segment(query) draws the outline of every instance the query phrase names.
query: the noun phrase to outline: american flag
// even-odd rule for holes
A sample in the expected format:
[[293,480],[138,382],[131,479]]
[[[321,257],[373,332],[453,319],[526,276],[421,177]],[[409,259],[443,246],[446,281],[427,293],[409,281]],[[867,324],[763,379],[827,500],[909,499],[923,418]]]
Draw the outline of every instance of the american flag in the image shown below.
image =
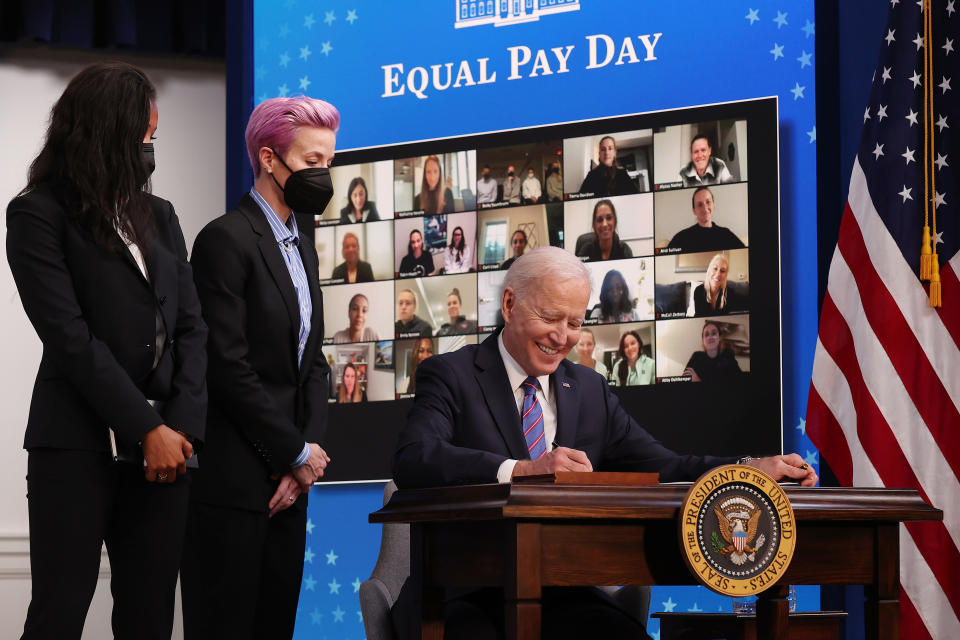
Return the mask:
[[[955,136],[960,117],[954,84],[960,83],[960,19],[954,0],[928,0],[932,30],[926,37],[924,1],[892,0],[881,56],[873,78],[871,96],[863,116],[863,128],[822,310],[806,421],[807,432],[843,485],[916,488],[929,503],[944,510],[944,522],[912,523],[901,527],[901,638],[960,639],[960,281],[959,226]],[[919,280],[925,196],[936,213],[935,249],[939,257],[942,307],[931,308],[926,284]],[[925,115],[925,95],[932,94],[932,109]],[[925,131],[933,154],[925,161]],[[925,55],[932,55],[932,72],[926,70]]]

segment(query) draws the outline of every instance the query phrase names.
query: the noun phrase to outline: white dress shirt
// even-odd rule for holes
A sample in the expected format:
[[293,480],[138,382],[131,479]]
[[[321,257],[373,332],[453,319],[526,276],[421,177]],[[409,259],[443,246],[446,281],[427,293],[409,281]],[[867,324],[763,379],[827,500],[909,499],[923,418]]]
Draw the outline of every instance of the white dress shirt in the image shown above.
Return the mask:
[[[554,390],[550,384],[550,374],[537,377],[540,387],[537,393],[537,399],[541,406],[543,416],[544,438],[547,453],[552,450],[557,431],[557,417],[556,398]],[[516,361],[509,353],[505,347],[501,333],[498,337],[498,348],[506,370],[510,386],[513,391],[518,415],[522,412],[523,395],[522,385],[528,376]],[[507,459],[498,467],[497,478],[498,482],[503,483],[510,482],[517,460]]]

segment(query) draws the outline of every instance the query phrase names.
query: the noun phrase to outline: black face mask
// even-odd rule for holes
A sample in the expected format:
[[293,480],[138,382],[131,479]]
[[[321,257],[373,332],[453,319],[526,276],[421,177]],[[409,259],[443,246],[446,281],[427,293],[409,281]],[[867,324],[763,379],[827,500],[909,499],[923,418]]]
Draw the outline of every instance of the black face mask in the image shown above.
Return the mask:
[[296,212],[310,214],[318,214],[322,213],[332,198],[333,194],[332,180],[328,168],[307,168],[297,171],[292,171],[279,154],[275,151],[273,152],[280,161],[291,173],[286,182],[285,186],[281,186],[274,175],[270,175],[283,193],[284,200],[289,207]]
[[506,174],[510,177],[514,177],[514,173],[515,172],[511,171]]
[[155,160],[154,143],[141,143],[141,151],[144,162],[148,170],[148,175],[150,175],[154,172],[156,164]]

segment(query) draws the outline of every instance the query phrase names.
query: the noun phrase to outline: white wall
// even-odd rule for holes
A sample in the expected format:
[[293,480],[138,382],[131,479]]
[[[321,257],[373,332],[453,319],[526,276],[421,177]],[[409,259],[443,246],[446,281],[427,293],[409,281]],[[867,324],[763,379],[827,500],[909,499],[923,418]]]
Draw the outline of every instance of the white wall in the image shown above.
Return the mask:
[[[122,59],[142,67],[156,84],[159,120],[156,145],[157,168],[153,180],[153,192],[172,201],[180,218],[188,248],[204,224],[224,211],[225,73],[224,64],[171,58],[100,55],[80,51],[13,48],[0,51],[0,138],[5,150],[0,156],[0,202],[5,206],[25,184],[27,167],[42,145],[49,111],[71,77],[87,64],[104,59]],[[3,224],[0,269],[0,379],[4,402],[0,403],[0,619],[0,638],[19,637],[30,596],[27,505],[25,497],[26,454],[21,447],[35,373],[41,356],[41,346],[24,313],[6,260],[6,228]],[[109,636],[110,597],[108,588],[109,570],[104,553],[100,580],[83,637],[93,639]],[[178,621],[174,637],[182,637]]]

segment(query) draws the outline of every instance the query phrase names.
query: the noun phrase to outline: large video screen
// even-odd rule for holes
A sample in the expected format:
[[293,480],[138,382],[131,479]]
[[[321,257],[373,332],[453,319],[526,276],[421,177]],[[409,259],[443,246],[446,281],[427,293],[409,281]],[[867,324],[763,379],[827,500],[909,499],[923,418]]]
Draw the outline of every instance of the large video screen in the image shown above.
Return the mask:
[[331,366],[329,425],[326,446],[332,458],[327,481],[358,481],[389,478],[393,447],[415,395],[416,368],[423,359],[485,340],[501,323],[500,298],[504,276],[513,260],[538,246],[558,246],[581,258],[590,272],[592,290],[579,343],[567,357],[604,375],[628,413],[666,445],[681,453],[763,454],[781,451],[778,146],[776,99],[771,98],[350,151],[338,154],[331,171],[336,197],[312,220],[324,299],[324,353]]

